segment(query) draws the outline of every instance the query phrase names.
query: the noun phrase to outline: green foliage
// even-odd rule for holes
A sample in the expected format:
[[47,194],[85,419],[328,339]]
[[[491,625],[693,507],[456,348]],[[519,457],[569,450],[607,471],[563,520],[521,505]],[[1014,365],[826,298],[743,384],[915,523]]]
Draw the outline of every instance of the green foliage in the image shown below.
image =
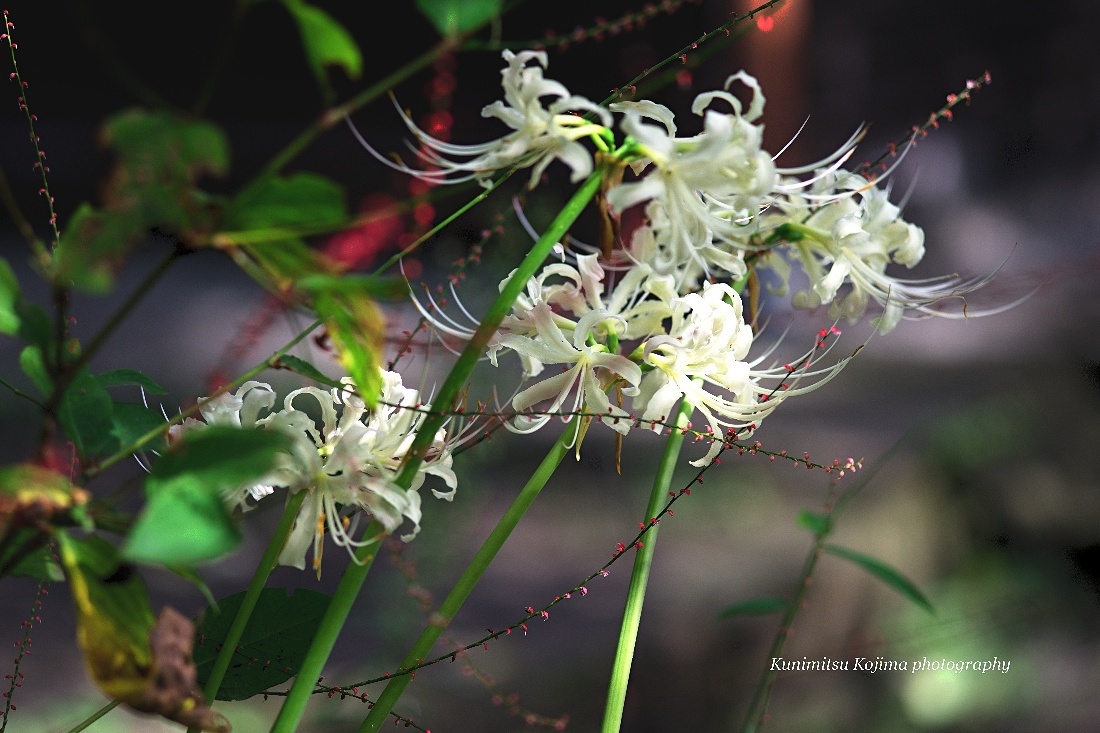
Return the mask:
[[185,433],[154,465],[146,486],[148,501],[131,530],[122,549],[123,557],[131,561],[178,566],[189,566],[220,557],[235,549],[242,537],[226,506],[223,495],[256,482],[273,466],[278,452],[289,449],[289,439],[281,433],[213,426],[190,434]]
[[67,388],[59,404],[58,416],[65,435],[72,440],[80,456],[93,456],[102,455],[117,447],[118,443],[112,434],[112,421],[113,403],[110,396],[100,383],[86,368],[82,368]]
[[319,383],[338,388],[342,386],[340,381],[329,377],[316,368],[315,366],[300,358],[292,355],[284,355],[279,360],[279,365],[282,367],[309,378]]
[[357,79],[362,73],[362,56],[357,44],[347,29],[323,10],[300,0],[284,0],[283,4],[291,14],[298,26],[306,56],[310,68],[326,96],[332,96],[326,73],[326,67],[339,66],[351,79]]
[[56,283],[102,294],[113,288],[113,274],[133,246],[153,228],[176,234],[186,240],[195,240],[211,226],[212,215],[207,196],[193,186],[197,177],[203,174],[223,175],[229,167],[229,147],[223,132],[212,123],[185,119],[167,112],[130,109],[109,119],[103,126],[102,137],[118,154],[116,167],[105,190],[104,206],[100,210],[86,203],[80,205],[63,231],[52,265],[51,275]]
[[353,379],[363,400],[372,408],[377,402],[382,388],[381,371],[381,359],[384,347],[384,317],[368,293],[321,291],[314,296],[314,307],[326,326],[328,333],[337,349],[341,363]]
[[17,305],[20,295],[19,284],[12,269],[5,259],[0,258],[0,333],[14,335],[19,331],[21,320],[17,312]]
[[900,593],[912,602],[930,613],[935,614],[933,606],[924,594],[909,580],[897,570],[883,562],[864,554],[837,545],[827,544],[822,547],[825,551],[854,563]]
[[797,518],[798,525],[808,530],[818,537],[823,537],[831,531],[832,527],[832,520],[828,515],[808,510],[801,510]]
[[[228,669],[217,696],[218,700],[241,700],[249,698],[285,681],[296,675],[317,627],[331,599],[323,593],[299,588],[289,595],[285,589],[264,588],[240,640],[233,662]],[[204,686],[215,661],[220,641],[224,640],[246,593],[241,592],[220,601],[220,610],[208,609],[199,620],[194,658],[198,669],[200,686]]]
[[125,386],[141,386],[145,392],[153,394],[163,394],[167,391],[150,377],[137,370],[123,369],[118,369],[98,375],[94,378],[104,387]]
[[22,370],[32,381],[42,394],[49,394],[52,389],[52,382],[47,365],[43,347],[39,345],[29,345],[20,352],[19,360]]
[[[239,193],[226,207],[223,220],[223,228],[231,230],[261,230],[282,227],[333,227],[346,221],[348,217],[343,188],[329,179],[313,173],[299,172],[286,177],[274,175],[263,177]],[[294,239],[298,235],[285,232],[283,239]]]
[[36,544],[36,537],[40,534],[31,529],[23,529],[16,533],[11,542],[5,542],[0,549],[0,569],[6,568],[10,565],[11,569],[2,573],[22,577],[26,577],[47,582],[58,582],[64,580],[64,574],[49,545],[41,545],[25,553],[27,543]]
[[501,13],[502,0],[416,0],[417,7],[443,37],[451,37],[478,28]]
[[763,615],[787,611],[790,605],[787,600],[776,597],[765,596],[750,599],[731,605],[719,612],[719,618],[725,618],[733,616],[754,615]]

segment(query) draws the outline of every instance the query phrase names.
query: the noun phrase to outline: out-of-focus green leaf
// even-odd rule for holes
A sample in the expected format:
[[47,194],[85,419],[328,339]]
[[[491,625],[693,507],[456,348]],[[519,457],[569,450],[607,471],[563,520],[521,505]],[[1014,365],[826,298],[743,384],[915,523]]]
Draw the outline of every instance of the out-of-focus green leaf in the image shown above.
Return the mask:
[[79,454],[86,457],[101,455],[118,447],[117,439],[112,435],[112,415],[114,403],[104,388],[86,368],[80,371],[67,388],[60,402],[58,412],[59,420],[66,435],[74,444]]
[[122,551],[123,557],[131,561],[177,566],[192,566],[224,555],[236,548],[242,537],[226,506],[224,495],[255,483],[273,466],[278,452],[289,450],[289,438],[281,433],[213,426],[203,430],[184,434],[154,465],[146,486],[148,501],[128,535]]
[[[128,446],[157,428],[167,429],[167,424],[162,414],[140,404],[134,403],[116,403],[112,407],[110,433],[118,440],[119,446]],[[143,449],[160,452],[164,450],[164,441],[163,436],[146,444]]]
[[827,515],[808,510],[801,510],[797,518],[797,523],[802,527],[808,530],[816,536],[824,536],[831,531],[831,520]]
[[34,383],[43,394],[49,394],[52,389],[52,382],[42,348],[37,345],[31,345],[26,347],[21,351],[19,359],[22,370]]
[[301,172],[285,177],[272,175],[264,177],[245,189],[228,204],[223,216],[223,228],[230,230],[264,229],[283,226],[324,228],[343,223],[348,217],[344,192],[340,185],[318,174]]
[[899,592],[915,604],[921,607],[930,613],[935,614],[933,606],[923,593],[909,580],[900,572],[883,562],[867,555],[837,545],[827,544],[822,547],[825,551],[854,563]]
[[[51,275],[56,283],[98,294],[108,293],[113,287],[114,274],[132,247],[148,231],[145,221],[134,212],[106,212],[98,210],[86,202],[79,205],[62,232],[54,257]],[[149,195],[147,190],[142,196]]]
[[163,394],[167,391],[151,378],[138,370],[120,369],[107,372],[96,376],[96,380],[104,387],[125,386],[141,386],[145,392],[152,394]]
[[[218,700],[243,700],[260,693],[296,675],[330,599],[327,595],[307,589],[298,589],[289,595],[285,589],[264,588],[241,638],[235,655],[217,695]],[[204,612],[197,629],[197,641],[194,657],[198,668],[200,684],[204,686],[217,655],[219,647],[235,617],[245,594],[241,592],[220,601],[220,613],[211,608]]]
[[287,369],[318,382],[333,387],[341,387],[340,381],[327,376],[310,363],[298,357],[291,355],[285,355],[279,358],[278,366]]
[[451,37],[475,29],[486,23],[501,12],[502,0],[416,0],[416,6],[421,12],[435,27],[442,37]]
[[750,599],[731,605],[719,612],[719,618],[744,615],[760,615],[786,611],[790,605],[788,601],[777,597],[760,597]]
[[324,11],[301,0],[284,0],[284,4],[298,25],[308,63],[322,89],[327,93],[329,88],[325,67],[332,66],[341,67],[350,79],[357,79],[362,71],[362,58],[361,53],[354,39],[346,28]]
[[383,356],[385,322],[382,313],[366,293],[322,291],[314,295],[314,308],[325,324],[328,334],[336,348],[341,363],[355,382],[362,399],[371,407],[376,405],[382,388],[381,367]]
[[207,731],[228,733],[230,727],[227,721],[204,704],[201,695],[186,683],[194,671],[191,653],[194,627],[187,619],[168,607],[154,620],[145,585],[133,567],[122,562],[116,549],[96,535],[81,540],[62,532],[57,535],[60,556],[68,578],[77,612],[77,637],[93,680],[104,693],[141,711],[159,714],[184,725],[195,725]]
[[[8,574],[15,576],[32,578],[46,582],[59,582],[64,580],[64,574],[54,555],[53,550],[47,544],[42,544],[24,555],[13,564]],[[19,537],[9,545],[5,545],[6,549],[10,547],[11,552],[0,553],[0,568],[6,568],[15,555],[21,551]],[[22,530],[20,534],[34,535],[38,533],[33,530]]]
[[229,145],[224,133],[212,122],[184,118],[165,111],[151,111],[135,108],[119,113],[107,120],[101,133],[103,140],[118,152],[122,163],[135,179],[135,183],[167,179],[190,182],[201,174],[224,175],[229,168]]
[[370,275],[350,274],[338,276],[319,274],[303,277],[298,282],[298,287],[305,291],[354,292],[368,295],[375,299],[394,300],[403,300],[409,296],[409,285],[403,278],[393,277],[381,277]]
[[20,298],[20,292],[19,285],[14,272],[6,260],[0,257],[0,333],[11,335],[18,333],[21,323],[17,310],[17,304]]

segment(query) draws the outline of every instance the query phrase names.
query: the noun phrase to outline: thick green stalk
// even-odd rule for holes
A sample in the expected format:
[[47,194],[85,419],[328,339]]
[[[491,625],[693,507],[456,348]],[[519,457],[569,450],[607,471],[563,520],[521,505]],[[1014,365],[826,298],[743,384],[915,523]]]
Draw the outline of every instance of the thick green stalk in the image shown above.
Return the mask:
[[[603,171],[597,170],[581,185],[533,246],[512,275],[482,320],[480,325],[454,365],[433,401],[434,411],[419,428],[395,483],[406,490],[410,486],[436,434],[450,416],[452,406],[486,348],[491,337],[525,286],[599,189]],[[317,678],[365,578],[378,548],[376,543],[359,548],[356,553],[357,562],[350,565],[344,574],[309,650],[304,664],[272,729],[272,733],[291,733],[297,727]],[[373,521],[364,534],[381,533],[382,527]]]
[[[575,441],[577,427],[582,421],[574,418],[554,445],[484,543],[423,631],[403,662],[401,669],[413,667],[427,656],[526,511],[552,475]],[[360,728],[360,733],[378,731],[385,722],[391,710],[411,680],[411,675],[403,674],[391,678]]]
[[[204,688],[204,695],[209,704],[213,704],[232,659],[235,650],[270,575],[277,563],[279,555],[293,526],[297,513],[309,491],[302,490],[289,496],[282,516],[257,567],[240,606],[224,640]],[[199,729],[193,726],[187,733],[198,733]]]
[[[321,621],[289,693],[271,729],[272,733],[294,733],[297,729],[316,684],[371,567],[380,546],[378,542],[359,548],[356,554],[356,562],[351,563],[342,577]],[[385,531],[380,523],[372,521],[363,536],[381,535]]]
[[[646,534],[643,546],[636,551],[635,561],[629,587],[616,653],[611,673],[607,702],[601,733],[616,733],[620,730],[631,666],[637,638],[644,599],[655,550],[659,525],[652,525]],[[684,431],[693,407],[685,400],[681,405],[675,424],[668,438],[654,482],[647,509],[642,521],[647,523],[659,513],[667,498],[674,471],[684,439]]]
[[450,417],[450,412],[474,367],[484,354],[491,337],[512,307],[516,299],[559,241],[595,195],[601,183],[603,169],[597,169],[578,189],[539,238],[517,268],[483,318],[478,328],[457,360],[432,403],[435,410],[423,424],[407,454],[404,465],[397,481],[403,487],[409,486],[438,431]]

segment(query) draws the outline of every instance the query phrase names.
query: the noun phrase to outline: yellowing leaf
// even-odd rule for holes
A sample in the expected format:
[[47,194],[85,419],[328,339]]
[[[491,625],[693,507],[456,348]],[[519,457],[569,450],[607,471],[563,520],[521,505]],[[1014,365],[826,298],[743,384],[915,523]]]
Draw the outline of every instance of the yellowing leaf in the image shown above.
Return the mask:
[[197,671],[191,656],[194,630],[193,623],[168,606],[154,620],[144,583],[130,565],[120,564],[115,548],[97,536],[79,539],[62,532],[57,534],[59,553],[68,578],[77,612],[77,636],[90,677],[103,692],[138,711],[157,714],[174,721],[217,733],[227,733],[232,729],[227,720],[207,706],[197,687]]

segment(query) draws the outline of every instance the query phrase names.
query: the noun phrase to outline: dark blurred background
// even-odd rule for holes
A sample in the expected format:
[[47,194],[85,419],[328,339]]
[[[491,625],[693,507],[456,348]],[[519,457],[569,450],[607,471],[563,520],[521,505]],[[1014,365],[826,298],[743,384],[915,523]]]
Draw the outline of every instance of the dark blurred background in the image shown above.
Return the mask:
[[[786,404],[756,435],[767,447],[826,461],[854,456],[870,466],[898,441],[904,442],[839,519],[835,542],[890,562],[918,584],[937,610],[932,616],[864,572],[834,557],[822,559],[784,656],[1010,659],[1009,674],[780,673],[766,731],[1092,731],[1100,729],[1100,521],[1100,380],[1098,240],[1100,229],[1100,7],[1087,0],[1030,8],[985,0],[918,4],[796,0],[673,63],[671,77],[639,92],[671,106],[683,121],[694,97],[743,67],[764,83],[768,148],[776,150],[807,124],[780,162],[795,166],[827,155],[863,122],[871,125],[856,159],[872,159],[987,69],[993,81],[913,149],[893,176],[894,200],[907,196],[906,217],[926,229],[928,254],[915,275],[999,273],[968,311],[1031,297],[1008,312],[984,318],[908,322],[878,337],[826,388]],[[132,105],[162,103],[187,111],[205,95],[205,115],[225,129],[232,147],[231,172],[202,183],[214,193],[234,193],[323,110],[287,10],[275,2],[250,3],[235,25],[231,3],[69,2],[8,4],[62,226],[80,201],[96,202],[113,158],[96,140],[103,119]],[[800,509],[821,509],[831,477],[748,456],[724,461],[663,524],[635,661],[623,731],[736,731],[767,658],[778,617],[718,618],[722,608],[754,596],[792,594],[811,536],[795,522]],[[452,627],[454,639],[468,642],[564,592],[602,563],[642,517],[661,440],[650,434],[628,436],[618,477],[609,434],[592,430],[579,463],[569,459],[526,517]],[[139,368],[169,389],[161,401],[168,413],[204,394],[218,374],[236,374],[277,350],[305,319],[276,309],[262,290],[216,252],[199,252],[177,263],[92,364],[93,371]],[[521,43],[553,36],[575,41],[550,45],[548,77],[595,101],[750,7],[744,2],[521,4],[478,38]],[[622,561],[583,598],[557,607],[550,618],[471,657],[521,707],[552,718],[568,713],[568,731],[598,730],[629,569]],[[424,532],[401,553],[419,568],[418,584],[441,598],[554,438],[557,422],[531,438],[501,434],[457,459],[462,484],[452,505],[425,496]],[[67,731],[105,701],[86,679],[76,650],[69,594],[59,586],[46,598],[9,731]],[[325,679],[342,685],[395,667],[424,621],[400,574],[383,557],[374,570]],[[393,91],[416,120],[442,105],[453,118],[453,141],[473,143],[502,134],[479,110],[499,96],[499,50],[469,50],[409,78]],[[364,52],[363,78],[329,75],[342,101],[434,45],[437,34],[410,4],[316,2],[348,27]],[[437,282],[487,227],[502,226],[459,295],[474,312],[527,245],[504,190],[430,242],[417,257],[424,279]],[[436,732],[529,730],[458,664],[421,671],[399,708]],[[409,196],[409,181],[380,166],[338,125],[301,152],[285,169],[318,171],[345,184],[352,209]],[[47,229],[25,125],[11,87],[0,123],[0,161],[15,203],[45,238]],[[167,250],[154,238],[123,267],[115,295],[74,298],[75,334],[87,340]],[[253,512],[243,549],[202,572],[219,596],[243,589],[277,512]],[[33,450],[35,415],[27,403],[0,393],[0,460],[21,461]],[[405,131],[383,97],[351,115],[361,132],[381,150],[399,150]],[[362,702],[316,699],[303,730],[356,731],[366,709]],[[0,628],[15,642],[34,598],[34,583],[6,578],[0,596]],[[171,575],[148,574],[155,605],[170,603],[191,616],[206,606],[199,592]],[[268,729],[278,698],[221,705],[241,733]],[[3,210],[0,250],[35,297],[27,247]],[[280,570],[273,584],[331,590],[346,559],[330,546],[321,582],[308,573]],[[569,189],[545,185],[526,199],[525,211],[536,226],[548,220]],[[771,301],[765,307],[797,337],[829,324],[826,313],[794,313]],[[173,727],[116,710],[91,731],[161,731]],[[401,239],[364,237],[342,242],[365,268]],[[104,495],[141,478],[136,465],[103,475],[90,489]],[[14,339],[1,339],[0,376],[22,387]],[[588,39],[582,30],[637,13],[632,29]],[[466,188],[432,200],[436,218],[470,198]],[[845,328],[844,349],[855,348],[870,331],[864,323]],[[432,353],[428,383],[444,372],[446,354]],[[407,307],[386,309],[395,325],[413,322]],[[404,214],[392,232],[416,233],[415,217]],[[269,378],[283,392],[298,383],[282,372]],[[329,355],[302,353],[337,375]]]

